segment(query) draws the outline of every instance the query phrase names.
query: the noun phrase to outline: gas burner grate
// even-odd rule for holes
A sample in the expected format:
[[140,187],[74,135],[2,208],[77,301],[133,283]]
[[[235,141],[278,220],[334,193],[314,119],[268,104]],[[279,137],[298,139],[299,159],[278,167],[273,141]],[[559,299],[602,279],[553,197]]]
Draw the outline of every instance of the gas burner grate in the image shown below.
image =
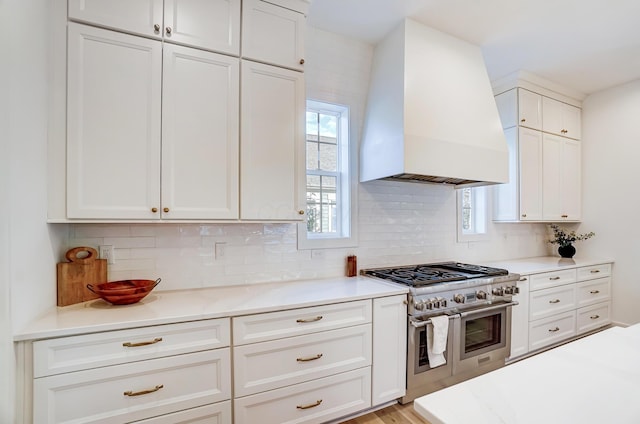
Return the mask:
[[405,266],[392,268],[363,270],[363,274],[375,276],[384,279],[411,286],[419,286],[471,279],[486,276],[507,275],[508,271],[506,270],[456,262],[445,262],[447,263],[428,264]]

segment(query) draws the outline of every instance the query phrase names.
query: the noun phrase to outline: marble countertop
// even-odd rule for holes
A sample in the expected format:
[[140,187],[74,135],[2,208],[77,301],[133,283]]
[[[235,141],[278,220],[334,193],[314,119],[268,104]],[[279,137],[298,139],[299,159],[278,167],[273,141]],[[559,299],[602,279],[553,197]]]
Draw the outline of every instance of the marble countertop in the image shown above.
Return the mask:
[[32,340],[136,327],[251,314],[350,301],[375,298],[407,293],[407,289],[401,286],[366,277],[359,276],[350,278],[344,277],[290,282],[268,283],[174,291],[154,291],[138,303],[130,305],[112,305],[101,299],[94,300],[63,307],[54,307],[14,336],[15,341]]
[[506,269],[513,273],[523,274],[531,274],[556,271],[561,268],[591,266],[606,263],[613,263],[613,259],[603,258],[586,258],[578,257],[570,259],[565,259],[558,256],[550,256],[546,257],[536,257],[508,260],[487,262],[483,262],[482,265]]
[[628,328],[614,327],[561,346],[472,379],[416,399],[414,403],[415,410],[432,424],[535,424],[598,423],[635,424],[640,423],[640,404],[637,400],[640,384],[640,324]]

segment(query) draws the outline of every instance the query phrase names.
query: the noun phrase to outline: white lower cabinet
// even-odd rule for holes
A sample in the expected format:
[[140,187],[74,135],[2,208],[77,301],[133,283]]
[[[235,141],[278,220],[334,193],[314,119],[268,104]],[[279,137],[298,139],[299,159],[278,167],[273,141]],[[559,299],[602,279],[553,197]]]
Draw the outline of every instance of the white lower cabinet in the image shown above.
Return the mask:
[[299,384],[240,398],[235,400],[235,424],[250,424],[321,423],[369,408],[371,404],[371,375],[369,366],[351,371]]
[[396,399],[405,395],[406,391],[407,331],[407,300],[405,295],[373,299],[373,352],[372,375],[372,405],[378,405]]
[[[33,342],[33,423],[120,423],[154,419],[146,422],[199,422],[193,419],[230,424],[231,371],[229,319],[222,319],[108,332],[38,341]],[[220,402],[227,403],[200,410],[193,409],[216,404]]]
[[529,351],[529,284],[530,276],[523,274],[517,284],[519,292],[513,296],[513,300],[517,301],[518,305],[512,307],[511,351],[508,360],[524,355]]
[[530,275],[529,312],[529,352],[545,348],[607,325],[611,323],[610,309],[611,305],[611,263],[606,263],[591,266],[573,267],[563,266],[556,271]]
[[214,404],[203,406],[161,416],[134,422],[142,424],[228,424],[232,423],[231,401],[225,401]]

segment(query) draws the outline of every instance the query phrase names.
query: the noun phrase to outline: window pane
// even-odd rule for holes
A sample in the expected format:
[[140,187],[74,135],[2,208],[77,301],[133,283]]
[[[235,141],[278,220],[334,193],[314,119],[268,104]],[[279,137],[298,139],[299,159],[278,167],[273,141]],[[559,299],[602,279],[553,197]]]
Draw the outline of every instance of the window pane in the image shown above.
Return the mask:
[[318,113],[314,112],[309,112],[309,110],[306,114],[306,132],[317,137],[318,133]]
[[318,143],[311,141],[307,141],[306,146],[306,170],[317,170],[319,165],[318,160],[318,154],[319,156],[318,147]]
[[336,116],[330,115],[320,114],[319,119],[320,134],[321,138],[328,138],[327,142],[336,143],[336,138],[337,120]]
[[337,145],[333,144],[328,144],[320,143],[319,145],[320,153],[319,151],[320,159],[320,169],[327,171],[337,171]]

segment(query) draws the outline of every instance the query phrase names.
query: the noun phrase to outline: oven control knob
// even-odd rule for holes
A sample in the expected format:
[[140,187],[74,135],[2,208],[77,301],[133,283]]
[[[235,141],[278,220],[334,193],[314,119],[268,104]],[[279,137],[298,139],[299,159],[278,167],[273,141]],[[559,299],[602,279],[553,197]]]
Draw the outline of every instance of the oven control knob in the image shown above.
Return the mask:
[[430,301],[426,303],[426,308],[430,310],[432,310],[434,308],[434,304]]
[[462,294],[455,294],[453,298],[453,300],[457,303],[464,303],[465,300],[465,296]]
[[425,309],[425,303],[422,301],[416,301],[414,304],[414,308],[417,310],[422,311]]
[[495,288],[492,290],[492,294],[498,296],[503,296],[504,294],[504,289],[501,287],[497,287],[499,288]]
[[482,291],[478,291],[476,294],[477,299],[483,300],[487,299],[487,293],[481,290]]
[[507,294],[512,294],[513,292],[513,288],[511,286],[504,288],[504,293]]
[[515,286],[512,286],[512,293],[515,294],[519,294],[520,292],[519,287]]
[[443,307],[447,307],[447,300],[443,298],[438,298],[439,302],[439,306],[445,308]]

